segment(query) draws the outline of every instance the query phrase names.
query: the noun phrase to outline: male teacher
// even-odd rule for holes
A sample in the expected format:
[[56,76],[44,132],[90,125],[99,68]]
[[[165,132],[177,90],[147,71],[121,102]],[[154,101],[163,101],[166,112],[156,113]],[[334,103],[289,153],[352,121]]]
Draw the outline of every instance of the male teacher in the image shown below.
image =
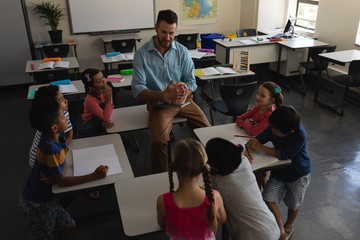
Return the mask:
[[[205,115],[197,104],[192,100],[191,96],[197,87],[194,75],[194,64],[186,48],[174,40],[178,19],[176,13],[171,10],[163,10],[158,13],[157,21],[155,25],[156,35],[149,41],[142,46],[135,54],[133,63],[134,71],[132,82],[132,90],[136,98],[147,103],[147,107],[149,114],[148,122],[152,138],[151,154],[152,168],[152,173],[157,173],[167,171],[167,144],[172,127],[172,124],[175,116],[184,117],[188,119],[189,126],[194,128],[211,126]],[[156,102],[175,102],[185,100],[191,103],[183,107],[171,107],[167,108],[156,106]],[[184,85],[178,87],[179,83]]]

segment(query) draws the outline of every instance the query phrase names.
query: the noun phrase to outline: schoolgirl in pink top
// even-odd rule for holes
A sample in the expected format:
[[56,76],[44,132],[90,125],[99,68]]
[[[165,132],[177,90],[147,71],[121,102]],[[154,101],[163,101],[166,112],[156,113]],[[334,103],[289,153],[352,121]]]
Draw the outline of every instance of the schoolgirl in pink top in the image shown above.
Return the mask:
[[108,85],[101,71],[97,69],[87,68],[81,75],[81,79],[85,86],[87,94],[85,99],[84,104],[83,112],[81,118],[82,122],[79,127],[79,137],[91,136],[98,135],[106,133],[106,129],[114,126],[110,119],[114,106],[112,103],[112,89]]
[[272,112],[283,103],[283,96],[281,92],[281,88],[276,84],[272,82],[268,81],[261,84],[258,89],[256,96],[256,105],[254,108],[240,116],[236,120],[236,125],[244,129],[250,136],[255,136],[262,132],[268,125],[268,119]]
[[[169,238],[177,240],[190,239],[215,239],[215,232],[220,224],[226,222],[226,215],[221,196],[217,191],[212,189],[210,179],[209,168],[207,164],[207,156],[204,148],[200,142],[192,139],[186,139],[178,142],[175,147],[174,152],[174,161],[170,163],[169,170],[170,192],[159,196],[157,200],[157,218],[159,226],[164,229]],[[177,173],[179,185],[175,192],[174,190],[173,172]],[[203,188],[198,185],[200,174],[202,174],[205,186]]]

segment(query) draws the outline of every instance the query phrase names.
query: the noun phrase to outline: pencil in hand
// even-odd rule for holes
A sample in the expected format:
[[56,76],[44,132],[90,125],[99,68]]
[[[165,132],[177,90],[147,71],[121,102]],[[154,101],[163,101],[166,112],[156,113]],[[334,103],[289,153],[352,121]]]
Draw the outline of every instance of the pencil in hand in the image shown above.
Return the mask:
[[243,135],[235,134],[234,137],[238,137],[247,138],[253,138],[254,136]]
[[245,146],[246,152],[248,156],[250,159],[248,159],[252,161],[253,159],[250,153],[249,148],[247,144],[245,144]]

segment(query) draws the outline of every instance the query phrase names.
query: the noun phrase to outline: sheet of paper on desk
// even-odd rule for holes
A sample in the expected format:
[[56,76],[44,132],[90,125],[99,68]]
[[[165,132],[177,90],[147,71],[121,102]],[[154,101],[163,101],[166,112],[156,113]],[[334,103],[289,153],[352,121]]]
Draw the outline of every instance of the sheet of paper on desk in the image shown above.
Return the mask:
[[134,52],[130,52],[132,53],[123,53],[123,54],[127,61],[128,60],[133,60],[134,58]]
[[78,92],[78,90],[74,84],[69,84],[71,85],[58,85],[59,87],[59,91],[62,93],[71,93]]
[[[254,150],[256,151],[251,151],[251,154],[253,158],[251,165],[252,170],[254,171],[261,168],[265,167],[275,162],[280,161],[275,157],[271,156],[259,151]],[[245,150],[245,144],[248,141],[240,137],[238,137],[231,140],[230,141],[235,144],[241,144],[244,148],[244,152]]]
[[73,158],[73,164],[74,176],[79,176],[91,173],[100,165],[105,165],[109,167],[107,175],[111,175],[115,174],[122,173],[122,169],[121,167],[113,144],[103,145],[94,147],[79,149],[72,150]]
[[257,43],[255,42],[250,39],[239,39],[241,40],[237,40],[241,43],[247,45],[253,45]]
[[198,59],[200,59],[206,55],[207,55],[207,52],[200,52],[196,50],[189,50],[189,51],[191,58]]

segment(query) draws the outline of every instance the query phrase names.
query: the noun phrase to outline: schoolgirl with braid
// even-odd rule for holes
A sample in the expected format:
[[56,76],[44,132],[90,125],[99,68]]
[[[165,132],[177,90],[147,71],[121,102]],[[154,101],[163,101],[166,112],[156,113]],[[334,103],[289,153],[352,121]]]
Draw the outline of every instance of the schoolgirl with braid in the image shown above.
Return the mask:
[[[210,170],[207,164],[207,156],[204,148],[200,142],[192,139],[186,139],[178,142],[175,147],[173,155],[173,161],[169,165],[169,172],[170,192],[160,195],[157,200],[157,220],[160,227],[165,230],[170,239],[215,239],[215,232],[220,225],[226,221],[226,213],[224,208],[222,199],[218,191],[211,189]],[[178,188],[174,190],[173,172],[176,173],[179,184]],[[203,178],[204,187],[199,187],[199,178],[201,174]]]

